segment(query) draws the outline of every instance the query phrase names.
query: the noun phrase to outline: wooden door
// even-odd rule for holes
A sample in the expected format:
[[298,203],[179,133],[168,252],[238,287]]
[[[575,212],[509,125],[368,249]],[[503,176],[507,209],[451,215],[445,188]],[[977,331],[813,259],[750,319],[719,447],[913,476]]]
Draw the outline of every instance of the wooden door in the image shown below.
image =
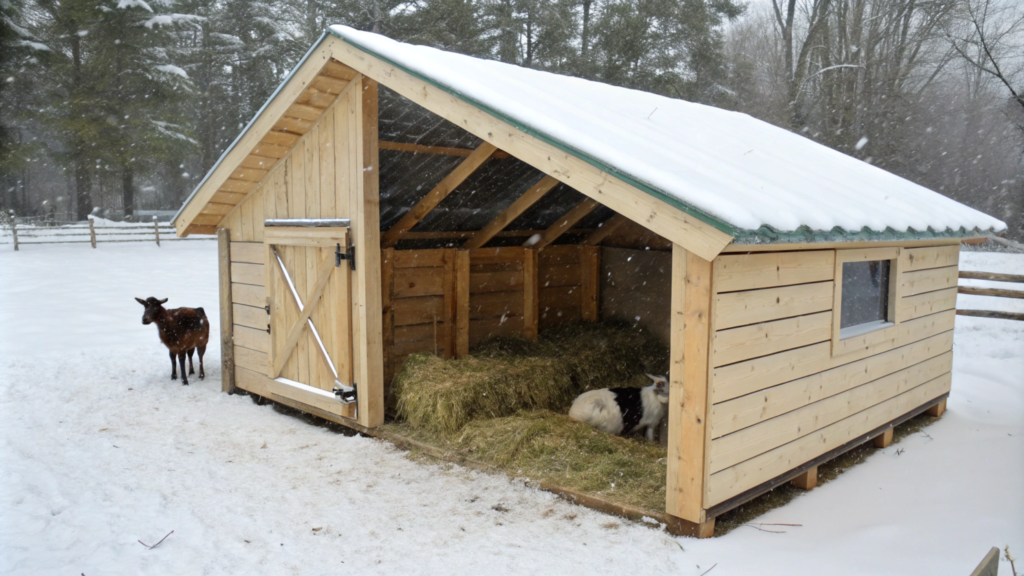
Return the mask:
[[356,418],[355,398],[359,387],[353,383],[353,356],[351,309],[351,271],[354,264],[347,227],[317,227],[268,226],[265,230],[266,264],[266,283],[270,314],[271,343],[267,369],[269,377],[281,384],[280,394],[333,414],[350,418]]

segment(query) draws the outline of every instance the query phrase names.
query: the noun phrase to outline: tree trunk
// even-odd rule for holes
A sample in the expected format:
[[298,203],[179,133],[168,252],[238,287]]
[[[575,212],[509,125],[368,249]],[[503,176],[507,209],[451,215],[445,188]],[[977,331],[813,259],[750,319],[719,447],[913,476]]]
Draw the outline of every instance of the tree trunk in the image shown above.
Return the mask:
[[124,217],[125,220],[133,219],[135,207],[134,188],[134,174],[133,169],[129,166],[122,167],[122,198]]
[[93,209],[91,198],[91,170],[85,153],[80,146],[76,146],[75,157],[74,174],[76,190],[76,219],[80,221],[86,220]]

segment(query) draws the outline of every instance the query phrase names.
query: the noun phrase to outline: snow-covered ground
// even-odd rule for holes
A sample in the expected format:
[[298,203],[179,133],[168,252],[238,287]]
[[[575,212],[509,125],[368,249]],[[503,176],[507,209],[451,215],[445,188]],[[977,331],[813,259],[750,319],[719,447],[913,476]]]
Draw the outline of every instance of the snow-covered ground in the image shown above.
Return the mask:
[[[760,518],[758,522],[803,524],[779,534],[744,527],[712,540],[687,539],[578,507],[504,477],[413,462],[403,452],[377,440],[340,434],[241,397],[220,394],[219,347],[214,343],[206,359],[208,378],[185,387],[169,379],[169,358],[132,297],[170,297],[169,305],[205,306],[217,332],[216,244],[199,242],[167,245],[36,246],[0,253],[0,574],[97,574],[558,573],[701,574],[714,566],[713,574],[968,574],[991,546],[1006,546],[1024,558],[1024,322],[957,317],[954,387],[946,415],[935,424],[874,455],[835,480]],[[963,268],[1024,274],[1024,255],[963,253]],[[1024,311],[1024,301],[962,296],[960,306]],[[160,546],[150,551],[136,540],[152,544],[174,530]]]

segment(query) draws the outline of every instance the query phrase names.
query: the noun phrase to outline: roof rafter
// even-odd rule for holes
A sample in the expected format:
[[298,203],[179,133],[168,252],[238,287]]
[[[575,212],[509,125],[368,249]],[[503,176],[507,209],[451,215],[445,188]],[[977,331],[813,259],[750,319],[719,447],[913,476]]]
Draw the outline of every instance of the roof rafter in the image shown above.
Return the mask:
[[562,216],[551,226],[541,234],[540,240],[532,244],[529,240],[523,245],[537,249],[538,251],[550,244],[570,229],[580,220],[600,205],[598,202],[590,198],[586,198],[572,208]]
[[546,175],[517,199],[504,211],[471,237],[461,248],[465,249],[476,249],[481,247],[510,224],[524,212],[542,198],[560,182],[556,179]]
[[582,242],[583,245],[598,245],[606,238],[630,220],[619,214],[615,214],[587,236]]
[[404,215],[396,224],[381,237],[381,248],[387,248],[392,247],[400,240],[402,236],[417,224],[468,177],[480,167],[498,148],[485,141]]

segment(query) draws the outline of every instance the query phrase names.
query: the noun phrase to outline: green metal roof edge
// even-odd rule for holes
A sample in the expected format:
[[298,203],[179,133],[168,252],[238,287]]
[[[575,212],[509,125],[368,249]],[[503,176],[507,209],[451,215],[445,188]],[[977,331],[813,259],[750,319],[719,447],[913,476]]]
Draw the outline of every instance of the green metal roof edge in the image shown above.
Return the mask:
[[923,232],[912,229],[902,232],[889,228],[881,232],[874,231],[865,227],[859,231],[853,232],[837,227],[829,231],[819,231],[803,226],[794,231],[780,232],[768,226],[763,226],[757,230],[753,231],[742,230],[734,237],[733,244],[738,245],[747,244],[751,245],[766,244],[842,242],[865,241],[904,241],[976,237],[995,233],[994,229],[984,230],[976,228],[969,230],[962,227],[956,230],[950,229],[939,231],[929,228]]
[[735,235],[739,229],[723,220],[709,214],[645,183],[634,177],[616,169],[572,146],[534,129],[490,106],[403,65],[353,40],[344,37],[329,27],[328,32],[340,39],[356,46],[361,50],[400,69],[405,72],[510,124],[516,128],[561,150],[585,161],[595,167],[620,179],[641,190],[730,235]]
[[682,201],[571,146],[542,132],[536,130],[490,106],[403,65],[354,40],[345,37],[329,27],[328,33],[393,66],[512,125],[518,129],[584,161],[685,212],[733,236],[732,244],[771,244],[861,241],[903,241],[975,237],[987,234],[996,234],[994,230],[966,229],[962,227],[956,230],[936,231],[929,227],[925,232],[912,229],[900,232],[888,227],[881,233],[865,228],[853,233],[837,226],[830,231],[814,230],[804,225],[793,231],[779,231],[769,226],[762,226],[755,230],[739,228]]

